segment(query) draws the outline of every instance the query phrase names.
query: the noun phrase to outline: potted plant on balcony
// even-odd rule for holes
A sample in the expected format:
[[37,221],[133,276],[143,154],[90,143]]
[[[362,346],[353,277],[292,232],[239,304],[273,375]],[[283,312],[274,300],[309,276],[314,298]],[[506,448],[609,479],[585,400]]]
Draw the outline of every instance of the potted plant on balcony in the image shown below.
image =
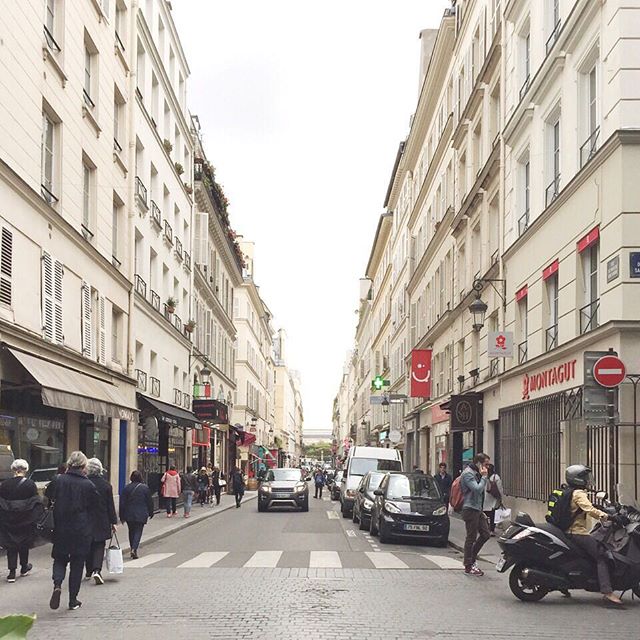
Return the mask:
[[196,324],[195,320],[191,319],[184,325],[184,329],[187,333],[191,334],[195,328]]
[[164,149],[168,154],[172,152],[173,148],[173,146],[169,140],[165,138],[163,141],[163,145]]
[[186,192],[190,195],[193,193],[193,189],[191,185],[185,182],[184,185]]
[[175,311],[177,305],[177,301],[174,297],[169,297],[166,301],[166,305],[168,313],[173,314]]
[[181,163],[177,162],[175,162],[174,165],[176,171],[180,176],[184,171],[184,169]]

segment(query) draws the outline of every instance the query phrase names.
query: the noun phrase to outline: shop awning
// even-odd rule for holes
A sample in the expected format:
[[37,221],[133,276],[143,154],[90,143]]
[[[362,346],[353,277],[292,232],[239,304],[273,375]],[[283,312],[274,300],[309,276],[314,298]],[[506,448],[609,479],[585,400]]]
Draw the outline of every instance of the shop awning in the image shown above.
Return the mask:
[[42,401],[45,405],[62,409],[125,420],[134,420],[137,412],[133,383],[130,389],[125,386],[118,386],[109,382],[23,352],[9,347],[8,350],[36,381],[42,387],[41,391]]
[[190,411],[145,395],[138,393],[137,397],[141,405],[140,409],[142,410],[146,408],[159,413],[164,417],[166,421],[179,426],[185,426],[192,427],[201,423],[194,413]]

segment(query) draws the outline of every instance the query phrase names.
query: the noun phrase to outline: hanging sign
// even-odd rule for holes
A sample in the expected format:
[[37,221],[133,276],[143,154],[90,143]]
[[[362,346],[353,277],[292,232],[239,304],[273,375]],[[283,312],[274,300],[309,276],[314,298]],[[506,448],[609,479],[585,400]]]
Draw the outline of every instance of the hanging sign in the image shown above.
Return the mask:
[[431,348],[426,350],[413,350],[411,356],[411,397],[431,398],[431,378],[432,352]]
[[488,358],[500,357],[507,358],[513,357],[513,347],[514,341],[513,336],[513,332],[507,331],[490,331],[488,334]]

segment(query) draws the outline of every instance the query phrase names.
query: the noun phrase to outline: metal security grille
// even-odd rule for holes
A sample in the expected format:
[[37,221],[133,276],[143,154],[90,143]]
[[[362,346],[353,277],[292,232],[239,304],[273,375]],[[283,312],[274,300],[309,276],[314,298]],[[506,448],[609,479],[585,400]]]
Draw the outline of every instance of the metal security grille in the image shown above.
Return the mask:
[[605,490],[613,500],[617,499],[618,471],[619,448],[618,425],[590,425],[586,426],[587,436],[587,459],[586,464],[593,470],[594,486],[599,490]]

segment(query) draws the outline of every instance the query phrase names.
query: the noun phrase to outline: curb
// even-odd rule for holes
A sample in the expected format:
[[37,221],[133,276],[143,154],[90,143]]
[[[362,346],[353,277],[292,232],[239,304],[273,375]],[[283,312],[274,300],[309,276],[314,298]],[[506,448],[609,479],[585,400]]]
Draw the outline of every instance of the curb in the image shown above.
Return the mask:
[[[207,520],[216,515],[231,509],[236,509],[233,503],[214,510],[209,513],[194,520],[188,519],[184,519],[181,523],[170,530],[158,532],[145,537],[140,546],[144,546],[165,538],[188,527],[196,525],[201,522]],[[256,491],[255,495],[247,496],[243,501],[243,503],[253,500],[257,498],[258,493]],[[129,552],[130,548],[129,544],[121,546],[123,553]]]
[[[450,547],[464,554],[464,545],[453,541],[449,539],[448,543]],[[478,559],[491,564],[495,565],[496,563],[492,560],[481,554],[478,557]]]

